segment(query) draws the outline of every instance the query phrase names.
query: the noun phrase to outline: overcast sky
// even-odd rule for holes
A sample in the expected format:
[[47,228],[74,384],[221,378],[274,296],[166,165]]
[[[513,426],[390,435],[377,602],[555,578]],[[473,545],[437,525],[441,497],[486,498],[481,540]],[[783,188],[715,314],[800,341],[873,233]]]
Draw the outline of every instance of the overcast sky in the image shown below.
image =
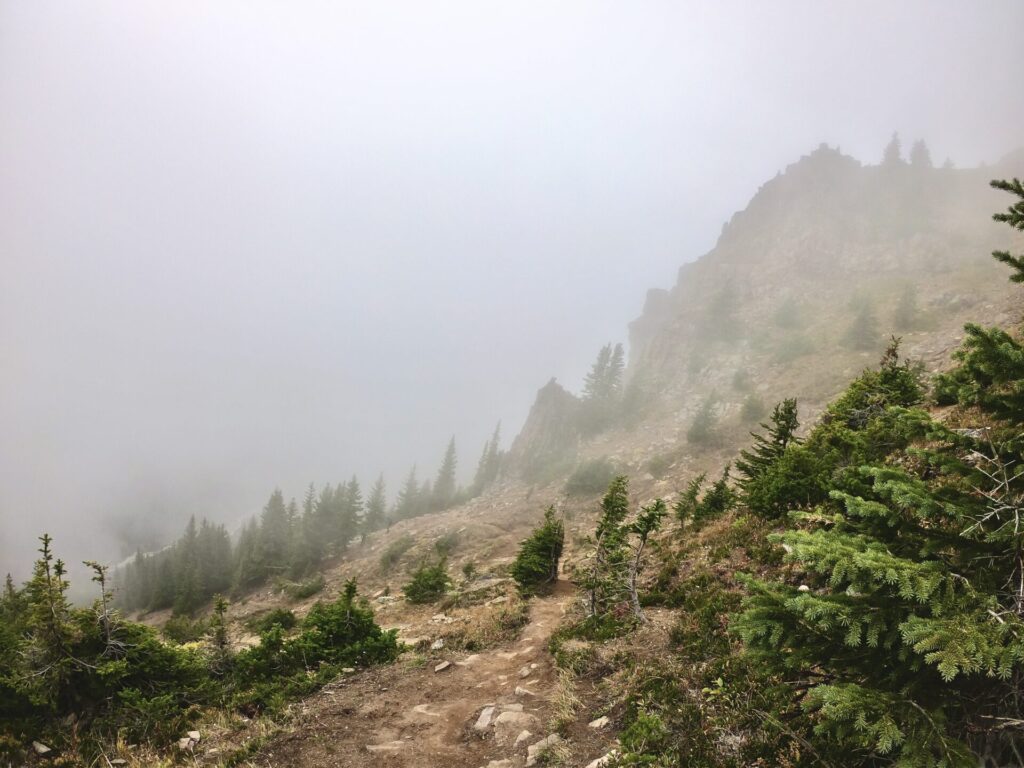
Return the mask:
[[574,389],[601,343],[622,339],[649,286],[671,286],[678,266],[711,248],[724,221],[778,170],[824,141],[874,163],[892,131],[929,141],[934,158],[968,166],[1024,144],[1023,2],[754,2],[298,2],[63,2],[0,0],[0,566],[23,571],[42,529],[56,534],[58,552],[72,559],[116,554],[112,537],[152,520],[177,528],[191,512],[229,521],[258,510],[276,484],[298,496],[306,484],[386,472],[392,491],[413,461],[430,474],[453,432],[467,472],[498,418],[511,439],[539,388],[552,374]]

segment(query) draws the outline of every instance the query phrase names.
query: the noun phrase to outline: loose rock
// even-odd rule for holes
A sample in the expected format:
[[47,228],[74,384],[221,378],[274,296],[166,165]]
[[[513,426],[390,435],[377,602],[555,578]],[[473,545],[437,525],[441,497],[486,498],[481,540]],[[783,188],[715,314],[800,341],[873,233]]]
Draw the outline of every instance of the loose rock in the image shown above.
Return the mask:
[[532,745],[528,747],[527,756],[526,767],[530,768],[535,765],[542,755],[562,742],[562,738],[557,734],[552,734]]

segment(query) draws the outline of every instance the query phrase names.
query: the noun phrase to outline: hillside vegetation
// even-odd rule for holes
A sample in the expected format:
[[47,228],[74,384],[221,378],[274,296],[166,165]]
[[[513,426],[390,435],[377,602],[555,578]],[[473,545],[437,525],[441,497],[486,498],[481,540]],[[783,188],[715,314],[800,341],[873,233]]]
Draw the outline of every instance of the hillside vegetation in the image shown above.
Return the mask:
[[[364,503],[357,480],[310,492],[302,509],[278,491],[236,541],[218,526],[191,523],[180,541],[158,554],[139,554],[112,595],[106,567],[93,563],[98,600],[86,608],[69,604],[65,568],[45,535],[32,579],[21,587],[8,580],[0,604],[0,751],[19,761],[289,765],[415,765],[418,738],[446,765],[526,764],[701,766],[964,766],[1024,763],[1020,686],[1024,649],[1024,530],[1021,523],[1024,441],[1024,349],[1019,340],[1020,236],[992,235],[973,220],[993,200],[978,174],[894,159],[867,168],[824,146],[766,186],[726,229],[715,252],[685,268],[673,292],[654,294],[633,330],[628,367],[621,346],[603,347],[579,397],[549,382],[506,456],[496,433],[484,449],[472,488],[454,486],[454,441],[429,489],[411,477],[390,506],[381,481]],[[1010,207],[996,220],[1024,232],[1024,186],[1012,181],[992,183]],[[428,689],[413,714],[372,707],[389,689],[412,690],[411,679]],[[337,712],[337,726],[306,722],[308,712]],[[974,256],[979,246],[997,251],[991,267]],[[461,687],[452,669],[471,674],[474,688]],[[460,700],[440,715],[441,693]],[[125,618],[117,607],[139,612],[145,624]],[[345,762],[321,747],[334,739]]]

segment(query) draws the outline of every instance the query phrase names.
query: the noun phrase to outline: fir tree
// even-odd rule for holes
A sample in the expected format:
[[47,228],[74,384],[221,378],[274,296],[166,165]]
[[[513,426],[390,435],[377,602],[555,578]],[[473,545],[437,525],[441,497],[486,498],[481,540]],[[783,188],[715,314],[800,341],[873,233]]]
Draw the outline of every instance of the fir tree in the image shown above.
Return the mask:
[[419,514],[420,485],[417,479],[417,471],[414,465],[410,471],[403,486],[400,490],[396,498],[393,517],[397,520],[408,519]]
[[455,440],[454,435],[450,440],[447,447],[432,490],[432,510],[446,510],[455,502],[456,494],[456,474],[457,462]]
[[687,441],[697,445],[712,445],[717,442],[718,437],[716,432],[717,418],[714,394],[705,398],[695,415],[686,433]]
[[883,154],[882,163],[882,167],[892,168],[904,165],[901,153],[901,143],[898,133],[894,132],[889,142],[886,146]]
[[517,583],[521,594],[530,595],[544,592],[557,580],[559,563],[564,545],[564,526],[562,521],[556,518],[554,506],[550,506],[546,509],[542,524],[533,530],[529,538],[521,542],[516,558],[512,565],[511,574]]
[[632,546],[633,550],[629,565],[628,576],[628,589],[632,611],[635,618],[641,622],[646,622],[646,617],[642,609],[640,602],[637,583],[643,560],[643,554],[650,536],[659,529],[667,512],[667,508],[663,500],[658,499],[651,503],[641,508],[636,518],[629,527],[630,533],[634,535],[636,539]]
[[924,140],[916,140],[911,148],[910,155],[910,165],[915,168],[922,169],[928,169],[932,168],[932,161],[930,152]]
[[363,522],[363,535],[384,528],[386,516],[386,487],[383,474],[381,474],[371,488],[366,505],[366,512]]
[[907,285],[901,293],[893,314],[893,328],[897,331],[912,331],[917,328],[919,320],[919,312],[916,291],[913,285]]
[[761,474],[766,467],[778,459],[790,443],[797,440],[795,433],[799,426],[797,400],[788,398],[775,406],[770,417],[770,423],[761,423],[766,435],[751,433],[755,443],[751,450],[742,450],[736,466],[742,477],[739,483],[741,488],[748,482]]
[[[996,180],[991,182],[991,187],[1014,194],[1018,199],[1010,205],[1005,213],[998,213],[993,216],[994,220],[1005,223],[1017,230],[1024,231],[1024,184],[1019,179],[1015,178],[1011,180]],[[1024,282],[1024,256],[1016,256],[1001,250],[993,252],[994,258],[1010,267],[1014,270],[1010,279],[1014,282]]]
[[854,318],[843,339],[844,344],[851,349],[861,351],[869,351],[877,349],[881,340],[881,336],[874,310],[870,302],[866,300],[857,302]]
[[484,490],[494,483],[499,474],[501,458],[500,445],[500,421],[492,436],[485,445],[480,457],[470,492],[473,497],[479,496]]
[[611,612],[617,606],[628,601],[627,572],[629,565],[628,537],[629,531],[625,521],[629,513],[628,480],[624,475],[613,479],[601,503],[601,513],[594,536],[594,550],[590,564],[579,584],[588,592],[588,609],[591,617],[601,617]]
[[625,363],[624,349],[621,343],[604,345],[600,351],[585,380],[580,413],[580,429],[587,434],[596,434],[608,428],[614,420],[622,401],[622,382]]
[[973,327],[958,355],[960,366],[938,380],[939,396],[957,405],[972,428],[955,430],[908,406],[921,398],[913,369],[897,362],[894,342],[875,376],[863,375],[828,410],[806,445],[835,456],[838,470],[829,474],[830,494],[820,505],[792,515],[793,528],[776,537],[803,586],[747,580],[750,595],[736,628],[757,658],[801,683],[803,708],[812,715],[818,743],[843,749],[844,765],[890,764],[939,768],[1020,762],[1019,737],[1007,724],[1024,722],[1024,708],[1017,693],[1024,669],[1024,475],[1020,468],[1024,453],[1024,352],[1005,331]]

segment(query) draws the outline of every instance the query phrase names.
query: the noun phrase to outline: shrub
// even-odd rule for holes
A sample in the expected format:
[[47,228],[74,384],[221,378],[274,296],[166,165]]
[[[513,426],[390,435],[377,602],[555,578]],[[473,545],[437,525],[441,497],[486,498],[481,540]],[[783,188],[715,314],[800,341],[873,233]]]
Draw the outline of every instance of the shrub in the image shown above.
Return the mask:
[[380,557],[380,564],[382,569],[387,573],[391,571],[400,561],[405,553],[414,546],[415,542],[413,538],[406,533],[399,538],[389,544]]
[[446,594],[450,581],[447,571],[447,561],[443,559],[435,565],[428,565],[423,562],[414,573],[410,582],[402,588],[408,602],[415,604],[426,604],[435,602]]
[[707,446],[714,445],[718,439],[716,428],[717,424],[717,416],[713,396],[709,396],[702,404],[695,415],[686,433],[687,441],[692,444]]
[[587,461],[578,466],[568,478],[565,489],[569,495],[584,496],[593,495],[603,492],[615,476],[615,466],[606,458],[599,458]]
[[521,543],[517,556],[512,566],[511,573],[523,595],[530,595],[545,591],[557,580],[558,568],[564,544],[564,526],[561,520],[556,519],[554,507],[547,507],[542,524],[531,533],[530,537]]
[[256,632],[261,634],[266,632],[276,625],[287,631],[295,627],[297,623],[297,619],[294,613],[289,610],[279,608],[272,610],[261,616],[252,618],[246,623],[249,628]]
[[288,597],[294,600],[301,600],[312,596],[322,591],[325,585],[325,581],[323,575],[319,575],[315,577],[298,583],[290,583],[285,586],[284,590]]
[[184,616],[172,616],[161,629],[162,634],[167,638],[177,643],[181,644],[198,641],[205,635],[209,628],[208,623],[200,619],[192,620]]
[[450,531],[441,536],[434,544],[434,547],[439,556],[446,558],[452,554],[458,546],[459,540],[459,535],[457,531]]

